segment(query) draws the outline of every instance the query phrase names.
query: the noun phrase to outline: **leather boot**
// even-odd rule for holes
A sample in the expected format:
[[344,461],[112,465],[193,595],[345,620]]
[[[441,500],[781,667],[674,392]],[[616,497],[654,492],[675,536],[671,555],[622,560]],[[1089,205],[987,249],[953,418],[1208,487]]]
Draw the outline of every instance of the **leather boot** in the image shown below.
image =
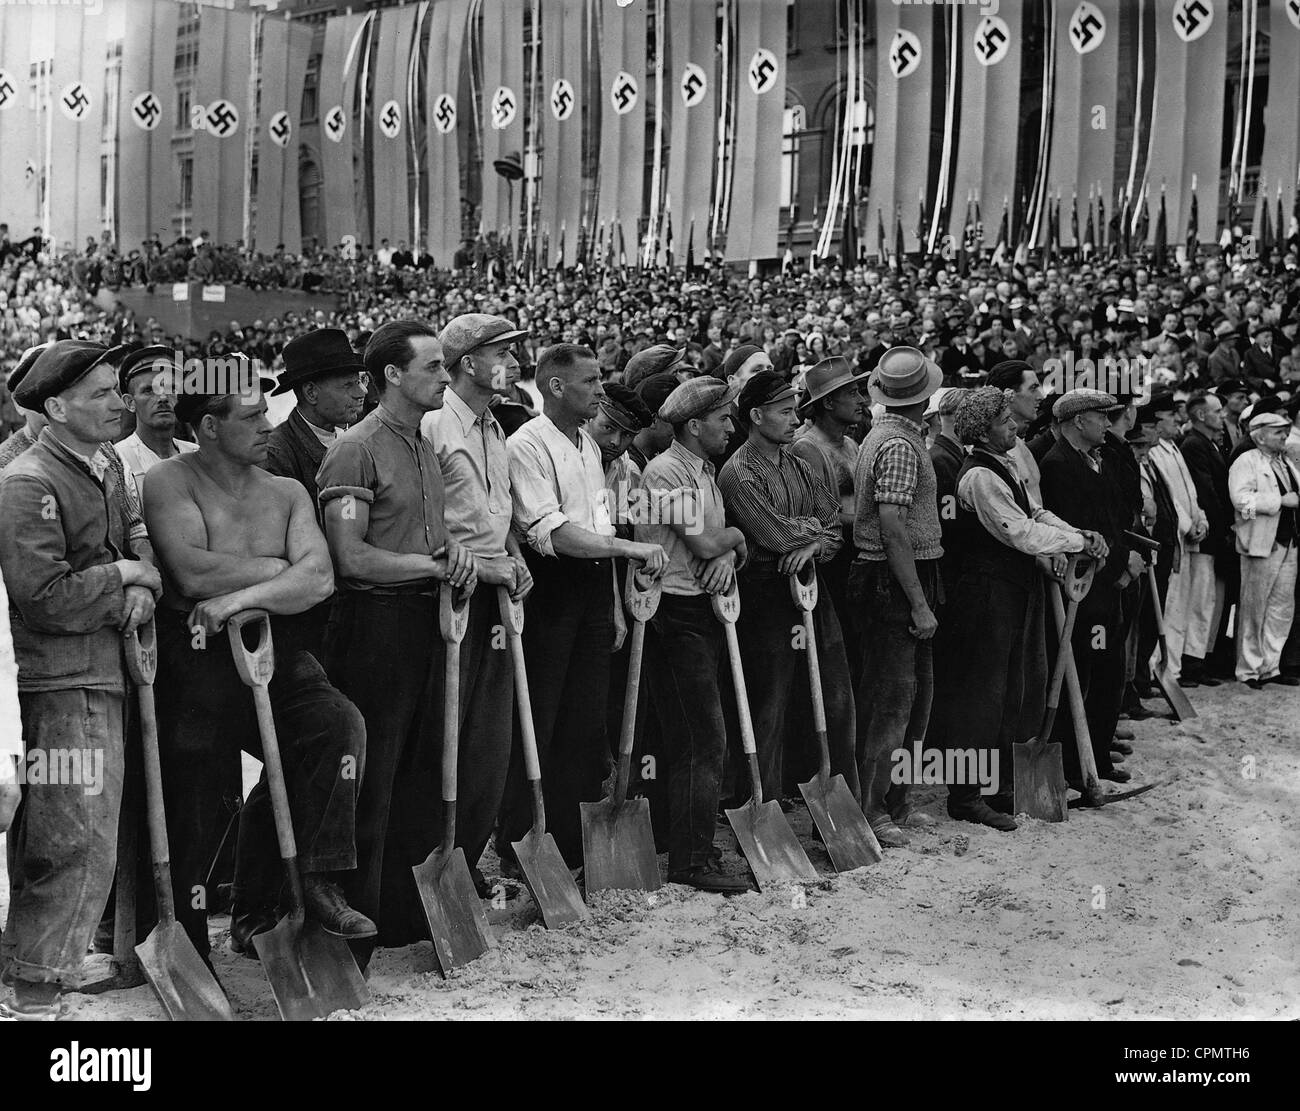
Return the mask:
[[365,915],[349,906],[339,885],[323,873],[303,875],[303,890],[307,913],[313,917],[327,933],[350,940],[369,938],[377,935],[377,929],[374,923]]

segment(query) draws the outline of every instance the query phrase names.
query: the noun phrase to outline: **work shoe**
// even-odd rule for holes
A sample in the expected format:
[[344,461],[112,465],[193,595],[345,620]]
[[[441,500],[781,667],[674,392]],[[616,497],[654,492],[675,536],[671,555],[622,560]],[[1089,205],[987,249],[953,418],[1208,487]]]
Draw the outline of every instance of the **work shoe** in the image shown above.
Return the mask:
[[61,985],[54,983],[39,983],[17,980],[8,994],[0,1003],[0,1016],[16,1021],[56,1021],[67,1013],[67,1004],[63,997]]
[[272,908],[259,908],[248,910],[236,907],[232,911],[230,931],[230,941],[232,952],[256,960],[260,959],[252,940],[256,935],[273,929],[278,924],[278,917]]
[[948,815],[956,820],[985,825],[1000,831],[1007,832],[1015,831],[1019,825],[1008,815],[999,813],[981,799],[955,807],[948,805]]
[[1116,739],[1111,741],[1109,748],[1112,753],[1120,753],[1124,755],[1131,755],[1134,751],[1132,745],[1123,740]]
[[669,873],[669,882],[683,884],[705,892],[728,894],[739,894],[754,890],[748,876],[729,874],[713,863]]
[[1000,792],[986,797],[982,801],[991,809],[998,813],[1010,815],[1015,814],[1014,797],[1012,792],[1004,793]]
[[1266,683],[1292,687],[1300,686],[1300,679],[1294,676],[1283,674],[1278,674],[1265,681]]
[[1195,677],[1187,675],[1182,675],[1177,680],[1178,686],[1182,688],[1195,688],[1201,685],[1200,681]]
[[1255,678],[1245,680],[1245,684],[1249,689],[1257,691],[1263,690],[1268,681]]
[[1132,778],[1132,774],[1127,770],[1120,768],[1112,768],[1109,772],[1099,773],[1099,778],[1115,782],[1122,783],[1129,782]]
[[1124,728],[1116,728],[1111,747],[1116,747],[1113,741],[1131,741],[1135,739],[1135,734],[1132,730]]
[[329,879],[326,875],[317,873],[303,876],[304,900],[308,911],[325,932],[350,940],[369,938],[377,935],[377,929],[374,923],[365,915],[349,906],[338,883]]
[[909,808],[898,812],[893,815],[893,820],[896,826],[916,829],[933,827],[939,824],[935,818],[921,810]]
[[1113,765],[1123,763],[1126,758],[1125,754],[1113,748],[1110,751],[1110,758]]
[[881,847],[898,848],[909,846],[911,842],[910,837],[894,823],[892,819],[887,819],[880,822],[871,824],[872,831]]

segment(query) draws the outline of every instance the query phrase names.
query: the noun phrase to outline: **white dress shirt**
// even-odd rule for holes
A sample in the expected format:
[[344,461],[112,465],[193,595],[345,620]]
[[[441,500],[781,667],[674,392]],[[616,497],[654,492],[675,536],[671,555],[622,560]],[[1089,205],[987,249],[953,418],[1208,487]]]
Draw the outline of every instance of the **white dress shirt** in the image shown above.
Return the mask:
[[507,441],[515,529],[526,542],[542,555],[556,555],[550,538],[555,529],[569,522],[587,531],[606,536],[614,535],[600,451],[592,437],[583,429],[577,430],[577,444],[562,432],[546,414],[541,414],[522,425]]

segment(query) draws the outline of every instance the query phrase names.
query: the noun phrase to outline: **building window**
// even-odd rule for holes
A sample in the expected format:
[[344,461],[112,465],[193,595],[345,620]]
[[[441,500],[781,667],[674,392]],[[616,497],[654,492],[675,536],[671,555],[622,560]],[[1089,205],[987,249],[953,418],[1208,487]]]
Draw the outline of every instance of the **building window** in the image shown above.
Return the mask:
[[176,90],[177,95],[176,104],[176,113],[175,126],[177,131],[190,131],[190,120],[192,89],[187,86],[178,86]]
[[798,19],[797,6],[795,0],[787,0],[787,54],[798,52]]
[[183,209],[191,209],[193,202],[193,157],[185,156],[180,159],[180,204]]
[[788,209],[798,201],[797,193],[800,134],[806,130],[806,111],[803,105],[796,105],[784,110],[780,205]]
[[307,123],[315,122],[318,118],[319,80],[320,56],[314,55],[309,59],[305,78],[301,108],[301,123]]

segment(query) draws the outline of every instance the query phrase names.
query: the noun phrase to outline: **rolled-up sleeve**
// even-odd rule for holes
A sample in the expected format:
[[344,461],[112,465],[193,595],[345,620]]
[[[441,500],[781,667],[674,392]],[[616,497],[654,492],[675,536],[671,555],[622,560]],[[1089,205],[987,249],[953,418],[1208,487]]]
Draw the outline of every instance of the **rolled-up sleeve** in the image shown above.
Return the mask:
[[0,519],[7,523],[0,535],[0,571],[4,576],[12,603],[27,626],[35,631],[58,634],[89,633],[120,622],[125,600],[120,570],[110,562],[75,571],[67,559],[66,542],[53,489],[31,475],[11,475],[0,481]]
[[319,503],[322,508],[329,502],[340,498],[351,497],[369,504],[374,503],[377,484],[377,470],[373,456],[363,444],[347,440],[340,440],[330,447],[316,475]]
[[884,443],[873,461],[874,497],[876,502],[910,507],[913,503],[919,482],[919,463],[915,450],[900,438]]
[[555,529],[571,520],[560,508],[554,475],[548,461],[535,443],[527,439],[511,437],[507,444],[513,505],[513,524],[516,531],[535,550],[544,555],[556,555],[550,537]]
[[1081,532],[1066,524],[1055,524],[1033,519],[1020,509],[1005,482],[986,467],[969,470],[959,481],[958,496],[963,505],[972,509],[987,532],[1009,547],[1029,555],[1046,555],[1082,551],[1085,545]]

